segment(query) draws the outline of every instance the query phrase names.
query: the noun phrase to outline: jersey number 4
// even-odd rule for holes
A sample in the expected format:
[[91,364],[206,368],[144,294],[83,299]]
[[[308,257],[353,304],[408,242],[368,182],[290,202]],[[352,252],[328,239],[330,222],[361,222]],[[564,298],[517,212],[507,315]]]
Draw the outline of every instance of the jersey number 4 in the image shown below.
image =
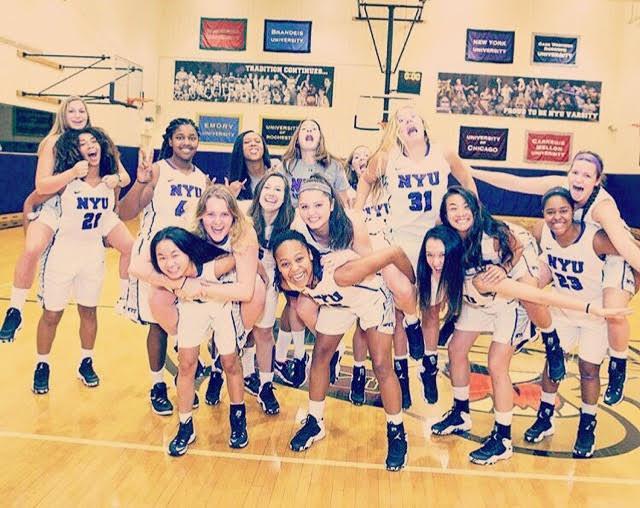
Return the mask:
[[425,191],[423,192],[412,192],[407,195],[410,201],[409,208],[410,211],[418,212],[425,211],[430,211],[432,208],[432,191]]
[[185,210],[186,200],[181,200],[178,204],[175,209],[175,216],[178,217],[182,216],[185,212]]
[[82,224],[82,229],[85,230],[93,229],[98,227],[99,221],[103,213],[99,212],[95,213],[91,212],[87,212],[84,216]]

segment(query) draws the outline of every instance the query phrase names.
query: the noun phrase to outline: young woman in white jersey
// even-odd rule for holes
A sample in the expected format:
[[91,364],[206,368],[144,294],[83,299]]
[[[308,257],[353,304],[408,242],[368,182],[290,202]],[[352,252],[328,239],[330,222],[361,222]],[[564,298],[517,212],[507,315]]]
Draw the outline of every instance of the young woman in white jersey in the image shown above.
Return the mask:
[[[200,141],[198,130],[192,119],[178,118],[171,121],[164,132],[159,161],[151,164],[149,158],[153,154],[141,154],[136,181],[120,204],[120,216],[125,220],[131,220],[142,212],[140,229],[133,251],[132,265],[137,257],[142,257],[146,265],[150,266],[150,243],[155,233],[166,226],[182,226],[188,229],[193,225],[196,205],[209,181],[208,177],[192,163]],[[154,413],[169,416],[173,411],[173,406],[167,396],[167,387],[164,381],[164,367],[166,358],[167,334],[157,323],[149,304],[152,288],[145,280],[145,274],[132,274],[124,311],[134,321],[149,325],[147,337],[147,349],[151,378],[150,402]]]
[[[185,454],[189,446],[196,438],[192,417],[192,408],[195,392],[194,380],[197,368],[200,344],[209,340],[213,334],[213,341],[222,358],[233,357],[233,363],[237,363],[237,347],[236,324],[231,302],[183,298],[181,286],[186,285],[189,279],[196,279],[202,283],[215,283],[221,275],[233,269],[234,263],[233,257],[202,239],[179,227],[167,227],[155,234],[150,245],[151,262],[156,274],[154,278],[159,285],[167,284],[166,288],[177,287],[174,291],[179,301],[163,319],[163,325],[168,332],[177,337],[178,351],[178,371],[177,382],[179,422],[178,432],[168,446],[168,453],[173,456],[180,456]],[[231,412],[231,432],[229,444],[232,448],[242,448],[249,443],[245,425],[241,425]],[[238,388],[234,383],[228,383],[229,394],[232,401],[237,395],[233,390]]]
[[65,132],[55,144],[56,159],[53,176],[59,175],[82,159],[89,164],[85,177],[68,182],[60,197],[59,211],[49,208],[42,212],[42,221],[55,227],[54,238],[42,261],[40,295],[43,312],[38,324],[37,341],[37,363],[34,375],[33,393],[42,394],[49,392],[49,355],[62,314],[72,295],[76,301],[80,320],[81,362],[76,375],[86,386],[95,387],[100,383],[93,367],[93,352],[97,330],[96,310],[102,286],[104,273],[104,247],[102,238],[122,223],[114,212],[115,202],[114,192],[103,182],[103,176],[117,173],[117,156],[103,131],[95,128],[86,128]]
[[460,187],[453,187],[448,190],[443,199],[440,213],[443,224],[457,231],[463,241],[464,253],[461,265],[465,273],[462,294],[463,301],[452,338],[448,348],[451,378],[454,395],[454,406],[441,421],[432,426],[433,434],[444,435],[471,429],[469,411],[469,367],[468,352],[481,332],[493,332],[492,341],[488,356],[489,369],[494,393],[494,408],[496,423],[493,431],[480,448],[470,453],[470,461],[479,464],[492,464],[499,460],[506,459],[512,455],[511,426],[513,403],[513,391],[509,373],[509,366],[514,350],[529,334],[530,321],[524,308],[516,299],[527,301],[529,306],[542,305],[530,298],[515,297],[499,289],[486,291],[478,288],[475,281],[476,275],[486,272],[481,278],[498,281],[508,278],[527,281],[523,274],[528,274],[532,264],[537,262],[537,256],[532,260],[510,226],[491,217],[482,207],[474,194]]
[[[440,204],[448,186],[449,175],[454,176],[462,186],[476,193],[475,185],[469,169],[453,151],[443,151],[429,139],[424,121],[413,106],[400,108],[392,114],[380,145],[372,156],[366,169],[359,181],[355,208],[361,209],[366,205],[368,196],[372,193],[374,203],[388,202],[387,222],[391,232],[388,240],[392,244],[402,246],[416,269],[420,247],[424,232],[435,225]],[[430,403],[437,402],[437,390],[435,386],[437,371],[437,341],[425,345],[422,334],[408,334],[409,355],[416,360],[422,360],[420,376],[422,381],[425,400]],[[411,311],[404,309],[406,326],[420,326],[415,309]],[[395,354],[400,356],[402,349],[396,342]],[[403,362],[407,364],[406,353]]]
[[[54,175],[55,155],[54,147],[61,134],[70,130],[78,130],[91,125],[85,102],[77,96],[71,96],[63,100],[56,114],[51,130],[38,146],[38,159],[36,168],[35,191],[26,198],[23,210],[23,220],[26,232],[24,250],[16,262],[10,303],[0,331],[0,342],[12,342],[22,323],[22,311],[27,294],[33,283],[40,258],[53,237],[54,228],[37,219],[36,209],[42,205],[55,208],[58,199],[57,194],[64,190],[65,185],[77,178],[81,178],[87,175],[87,161],[81,160],[74,166],[61,173]],[[128,267],[132,240],[124,227],[111,232],[108,242],[121,252],[120,265],[120,274],[123,281],[127,278],[126,271]],[[130,177],[117,158],[117,173],[104,176],[105,183],[110,189],[126,187],[130,182]]]
[[[537,222],[534,234],[540,243],[542,251],[540,281],[541,287],[552,282],[555,291],[573,298],[587,305],[601,305],[603,300],[603,272],[606,256],[619,254],[605,232],[587,223],[574,221],[574,203],[570,191],[563,187],[555,187],[546,192],[542,199],[544,221]],[[553,309],[554,324],[558,327],[562,350],[568,352],[577,345],[579,350],[579,365],[582,403],[579,426],[573,454],[577,458],[587,458],[592,456],[595,446],[596,409],[600,393],[600,366],[606,355],[608,345],[606,319],[590,315],[586,316],[567,311]],[[554,433],[553,417],[556,395],[559,385],[550,380],[545,367],[542,373],[542,395],[536,421],[525,433],[525,440],[535,444]]]
[[273,240],[273,252],[277,265],[276,279],[283,288],[298,291],[321,306],[316,326],[316,340],[311,364],[309,388],[309,407],[307,419],[290,442],[291,450],[304,451],[326,434],[323,421],[324,401],[329,383],[328,369],[332,357],[345,332],[359,319],[371,354],[375,374],[379,382],[387,423],[388,450],[386,464],[388,470],[397,471],[405,466],[407,458],[407,443],[402,418],[400,385],[392,370],[391,357],[392,334],[395,327],[395,314],[392,296],[377,272],[391,262],[410,278],[413,274],[410,263],[403,251],[398,247],[386,249],[361,258],[351,250],[336,252],[341,258],[336,264],[322,265],[320,252],[298,231],[287,231]]
[[[549,189],[556,186],[563,186],[568,188],[576,204],[575,219],[604,229],[623,259],[612,256],[608,257],[604,270],[604,307],[625,307],[637,290],[629,265],[637,272],[640,271],[640,249],[630,234],[611,195],[603,188],[604,166],[601,157],[594,152],[580,151],[574,157],[566,179],[562,176],[551,176],[528,178],[505,173],[474,170],[473,176],[498,187],[519,192],[542,195]],[[630,325],[626,318],[607,320],[610,359],[609,368],[609,382],[603,399],[606,404],[614,405],[622,401],[630,334]]]
[[259,258],[268,276],[264,312],[253,328],[252,334],[256,343],[253,356],[247,347],[242,358],[244,366],[245,356],[249,356],[249,364],[253,368],[254,355],[257,356],[259,382],[257,388],[258,401],[265,413],[270,415],[279,413],[279,404],[273,393],[273,367],[275,342],[273,334],[279,291],[274,282],[275,264],[270,248],[271,239],[290,228],[295,213],[291,204],[289,186],[286,177],[280,173],[268,173],[256,184],[253,200],[248,214],[252,221],[260,245]]
[[257,184],[272,167],[272,161],[264,138],[257,132],[249,130],[238,135],[234,143],[225,182],[238,200],[249,200],[253,199]]

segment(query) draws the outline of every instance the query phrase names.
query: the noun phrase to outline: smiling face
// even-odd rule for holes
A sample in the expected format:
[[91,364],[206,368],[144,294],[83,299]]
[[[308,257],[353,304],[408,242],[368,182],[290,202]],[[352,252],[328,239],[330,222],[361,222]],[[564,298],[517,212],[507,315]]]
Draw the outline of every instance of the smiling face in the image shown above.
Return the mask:
[[463,196],[456,194],[451,194],[446,199],[446,215],[450,225],[464,238],[474,224],[473,213]]
[[156,249],[156,256],[159,267],[162,273],[172,280],[176,280],[186,275],[191,263],[189,258],[184,252],[180,250],[172,240],[168,239],[164,239],[157,244]]
[[543,215],[545,222],[556,238],[560,237],[568,232],[572,226],[573,222],[573,208],[569,202],[563,197],[559,195],[553,195],[547,199],[544,206]]
[[333,209],[333,203],[327,194],[318,190],[309,190],[299,193],[298,208],[301,218],[311,231],[319,231],[328,228],[328,224],[331,212]]
[[223,242],[229,233],[234,219],[228,207],[226,202],[222,199],[215,197],[211,197],[207,200],[205,212],[201,219],[205,231],[211,240],[217,243]]
[[354,171],[355,171],[359,177],[366,168],[367,163],[370,156],[370,151],[368,147],[364,146],[360,146],[354,150],[351,165]]
[[173,155],[186,162],[190,162],[195,155],[198,147],[199,141],[198,135],[195,128],[192,125],[184,124],[177,127],[170,138],[169,143],[173,151]]
[[244,136],[243,141],[243,155],[245,159],[252,162],[262,160],[264,153],[264,147],[261,136],[255,132],[249,132]]
[[280,208],[284,202],[285,190],[285,184],[283,180],[280,176],[275,175],[268,177],[265,182],[259,197],[259,202],[264,212],[276,213]]
[[101,149],[100,145],[94,136],[89,133],[82,133],[78,138],[78,148],[83,158],[88,161],[90,166],[94,167],[98,167],[100,163],[101,153]]
[[298,136],[298,144],[301,150],[306,151],[315,151],[319,145],[321,136],[319,126],[313,120],[306,120],[301,124]]
[[592,193],[596,185],[600,184],[602,178],[598,174],[597,168],[595,164],[587,160],[583,160],[579,159],[574,161],[568,174],[568,179],[569,189],[572,197],[579,206],[584,205]]
[[424,122],[413,108],[401,108],[396,114],[396,119],[398,123],[400,139],[405,143],[409,143],[418,140],[423,140],[425,131]]
[[311,254],[305,245],[297,240],[286,240],[278,246],[274,254],[277,266],[283,280],[292,288],[303,288],[308,286],[312,283],[313,277],[313,267]]
[[88,112],[83,102],[79,100],[68,102],[64,117],[65,126],[68,128],[77,130],[82,129],[87,126],[88,120]]
[[425,249],[426,259],[432,271],[434,277],[439,280],[441,274],[444,266],[445,258],[445,245],[440,239],[434,238],[428,238],[426,242]]

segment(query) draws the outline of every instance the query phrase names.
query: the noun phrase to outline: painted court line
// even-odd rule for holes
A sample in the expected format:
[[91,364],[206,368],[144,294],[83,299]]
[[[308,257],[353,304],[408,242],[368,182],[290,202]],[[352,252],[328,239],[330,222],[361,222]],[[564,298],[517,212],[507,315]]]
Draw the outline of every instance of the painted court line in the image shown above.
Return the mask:
[[[490,469],[467,469],[445,468],[418,466],[407,466],[405,471],[415,473],[422,473],[474,477],[482,477],[564,482],[573,483],[602,484],[633,486],[640,486],[640,479],[627,479],[610,477],[561,475],[521,472],[503,472]],[[306,458],[284,457],[251,454],[240,452],[229,452],[206,450],[191,448],[188,453],[197,456],[237,460],[323,466],[328,467],[341,467],[368,470],[384,470],[383,464],[363,463]],[[166,454],[166,449],[160,446],[135,443],[78,438],[6,431],[0,431],[0,438],[7,438],[90,446],[119,449],[139,450]]]

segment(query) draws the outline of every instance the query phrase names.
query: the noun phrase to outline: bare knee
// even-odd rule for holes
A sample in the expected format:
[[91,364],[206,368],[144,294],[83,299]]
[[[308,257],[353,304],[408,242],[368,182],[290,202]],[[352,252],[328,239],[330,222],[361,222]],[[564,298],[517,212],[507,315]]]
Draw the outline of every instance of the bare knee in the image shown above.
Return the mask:
[[599,379],[599,374],[600,366],[586,361],[582,359],[579,359],[579,369],[581,381],[591,381]]
[[231,376],[240,375],[242,371],[241,370],[240,363],[236,354],[220,355],[222,365],[224,372]]
[[373,370],[375,375],[379,382],[382,382],[390,377],[394,372],[391,363],[390,359],[383,359],[381,360],[376,360],[372,361]]
[[54,311],[44,310],[42,318],[46,325],[51,326],[57,326],[62,318],[63,311]]

